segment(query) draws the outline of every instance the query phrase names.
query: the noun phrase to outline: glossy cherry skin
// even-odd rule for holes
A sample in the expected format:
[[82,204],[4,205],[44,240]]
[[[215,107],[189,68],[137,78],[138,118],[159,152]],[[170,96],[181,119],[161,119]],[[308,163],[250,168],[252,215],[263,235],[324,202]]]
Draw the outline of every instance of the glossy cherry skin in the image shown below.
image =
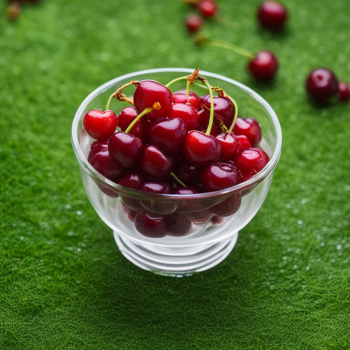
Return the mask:
[[152,144],[158,147],[164,151],[172,154],[176,154],[182,152],[183,146],[187,133],[187,127],[185,123],[182,119],[178,118],[167,120],[162,120],[158,122],[154,122],[151,126],[149,130],[149,136]]
[[242,194],[238,193],[231,196],[222,202],[210,208],[210,209],[212,213],[221,217],[228,217],[236,213],[239,209],[241,205],[241,195]]
[[208,191],[218,191],[230,187],[237,185],[240,181],[240,176],[236,168],[230,164],[220,162],[208,165],[203,171],[202,176],[202,181],[204,188]]
[[345,82],[340,82],[339,85],[339,100],[346,103],[349,101],[350,97],[350,85]]
[[277,59],[273,53],[264,49],[263,51],[258,52],[253,60],[248,63],[248,69],[253,76],[257,79],[263,81],[268,81],[275,77],[278,67],[278,63]]
[[182,160],[177,162],[177,165],[175,170],[175,174],[182,182],[188,186],[194,184],[201,178],[201,174],[202,170],[199,168],[193,165],[186,160]]
[[172,104],[172,95],[170,90],[165,86],[155,81],[151,80],[144,80],[135,86],[137,86],[134,93],[134,104],[138,113],[143,112],[146,108],[153,107],[154,103],[158,102],[161,106],[160,110],[155,110],[147,114],[147,119],[155,119],[166,116],[168,114]]
[[188,30],[189,31],[193,33],[198,31],[202,28],[203,22],[200,16],[199,16],[195,14],[189,14],[186,19],[185,22],[186,26]]
[[185,123],[187,127],[188,131],[193,130],[197,130],[199,126],[199,119],[198,110],[193,107],[194,106],[190,104],[180,103],[174,103],[171,108],[168,117],[171,119],[178,118],[182,119]]
[[190,131],[187,135],[184,145],[184,154],[187,160],[191,163],[197,166],[203,167],[211,163],[216,162],[219,160],[221,153],[221,146],[218,140],[213,136],[197,131]]
[[91,157],[90,162],[91,166],[97,171],[110,180],[116,182],[122,174],[124,169],[121,165],[113,160],[110,156],[107,150],[105,149],[106,150],[102,150]]
[[108,146],[108,151],[111,157],[116,161],[126,168],[131,167],[137,163],[142,153],[143,147],[142,141],[140,139],[133,135],[122,132],[117,132],[110,138]]
[[150,176],[154,178],[159,179],[163,178],[170,174],[173,169],[175,162],[173,158],[169,155],[167,155],[158,148],[152,145],[147,145],[144,149],[140,159],[139,166],[142,172],[146,175]]
[[191,222],[185,215],[177,213],[174,213],[169,215],[165,216],[167,224],[168,234],[170,236],[172,236],[179,237],[187,235],[190,231],[192,226]]
[[114,112],[110,110],[105,111],[99,110],[91,110],[86,113],[83,119],[83,124],[86,131],[92,138],[99,140],[108,140],[112,136],[116,129],[117,125],[117,120],[116,116]]
[[215,16],[216,12],[217,12],[217,5],[215,1],[211,0],[201,0],[197,6],[203,17],[209,18]]
[[96,141],[91,144],[89,153],[88,158],[88,162],[90,163],[91,158],[97,153],[101,151],[107,151],[108,149],[108,142],[106,141]]
[[[186,104],[187,102],[186,94],[186,90],[181,90],[173,93],[172,98],[173,96],[173,102],[175,103],[179,103]],[[198,96],[198,95],[191,91],[189,91],[189,99],[188,103],[192,105],[196,110],[198,110],[200,106],[200,99]]]
[[252,148],[252,146],[249,141],[247,137],[243,135],[238,135],[236,136],[238,143],[238,145],[236,154],[240,154],[241,153],[245,150]]
[[257,16],[259,21],[263,27],[273,30],[277,30],[281,28],[284,24],[286,20],[287,16],[287,10],[283,5],[278,2],[274,1],[265,1],[259,6]]
[[145,179],[143,175],[140,171],[136,170],[126,170],[123,175],[120,179],[119,181],[119,185],[129,188],[139,190],[143,185],[145,181]]
[[246,181],[262,170],[266,166],[269,161],[269,157],[263,149],[259,148],[253,148],[244,151],[235,157],[235,164],[242,178],[242,182]]
[[201,224],[207,221],[211,218],[212,214],[210,210],[208,209],[206,209],[201,211],[190,213],[185,214],[185,215],[189,221],[190,220],[193,224]]
[[[117,116],[117,126],[122,130],[120,131],[125,131],[137,116],[138,114],[135,108],[130,106],[123,108],[119,114]],[[142,119],[138,120],[128,133],[137,137],[141,139],[142,142],[146,142],[148,135],[148,124],[146,118],[140,118]]]
[[308,93],[310,97],[319,102],[326,102],[330,98],[337,95],[339,90],[339,84],[337,79],[333,72],[327,69],[323,68],[319,68],[311,72],[308,77],[306,81],[306,88]]
[[245,118],[245,119],[238,117],[236,121],[234,126],[233,131],[236,135],[243,135],[247,137],[251,145],[254,146],[260,142],[261,140],[262,135],[261,128],[258,122],[253,118]]
[[135,227],[139,233],[147,237],[154,238],[161,238],[167,235],[167,227],[165,217],[153,214],[142,212],[138,212],[136,215],[134,223],[135,223]]
[[[228,129],[230,127],[234,117],[235,108],[231,101],[226,97],[214,97],[214,112],[218,114]],[[209,94],[205,95],[200,98],[202,107],[204,112],[204,114],[206,117],[206,125],[208,125],[209,118],[210,112],[211,99]]]
[[220,142],[221,148],[221,154],[220,159],[225,160],[232,160],[236,154],[238,146],[238,144],[237,137],[232,133],[222,133],[216,136],[216,137],[219,142]]

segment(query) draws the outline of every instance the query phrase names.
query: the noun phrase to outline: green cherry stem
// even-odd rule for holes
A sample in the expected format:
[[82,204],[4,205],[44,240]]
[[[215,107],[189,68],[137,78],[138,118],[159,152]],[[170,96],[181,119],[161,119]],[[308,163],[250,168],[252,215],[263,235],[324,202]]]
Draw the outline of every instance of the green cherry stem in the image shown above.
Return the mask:
[[188,77],[186,76],[182,76],[184,77],[180,77],[175,79],[171,81],[167,84],[164,86],[168,87],[174,83],[182,80],[188,79]]
[[112,100],[115,95],[114,94],[116,93],[113,93],[109,98],[106,106],[106,110],[109,110],[110,106],[110,104]]
[[189,91],[191,83],[191,81],[189,80],[187,80],[186,91],[186,103],[189,103]]
[[169,174],[174,177],[174,179],[178,182],[185,188],[187,188],[187,187],[176,175],[172,172]]
[[209,92],[211,100],[210,111],[209,121],[208,126],[206,133],[206,135],[210,135],[211,130],[212,128],[214,116],[214,103],[212,89],[210,85],[206,79],[203,79],[203,82],[207,85]]
[[119,101],[127,102],[131,104],[133,104],[133,99],[129,98],[123,94],[121,93],[123,89],[129,86],[133,85],[138,86],[136,85],[140,83],[137,81],[133,81],[131,80],[130,82],[125,84],[122,86],[109,97],[106,107],[106,110],[109,110],[110,104],[114,96]]
[[235,108],[235,112],[233,120],[231,125],[228,131],[230,133],[231,133],[235,124],[238,114],[238,106],[235,100],[228,95],[227,96],[233,104]]
[[154,107],[149,107],[147,108],[142,112],[133,120],[125,131],[126,135],[128,133],[137,122],[140,118],[141,118],[146,114],[151,112],[155,110],[159,110],[161,107],[159,103],[157,102],[155,102],[153,106]]

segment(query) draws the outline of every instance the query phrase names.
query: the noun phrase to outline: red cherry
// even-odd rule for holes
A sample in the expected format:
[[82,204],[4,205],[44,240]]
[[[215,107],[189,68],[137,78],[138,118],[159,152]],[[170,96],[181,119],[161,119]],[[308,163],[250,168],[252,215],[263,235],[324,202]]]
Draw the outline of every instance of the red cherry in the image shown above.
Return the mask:
[[106,140],[110,138],[116,130],[117,124],[117,120],[116,116],[114,112],[110,110],[105,111],[99,110],[91,110],[84,115],[83,122],[84,128],[91,137],[98,140]]
[[213,162],[217,162],[219,160],[221,153],[221,146],[218,140],[213,136],[197,131],[190,131],[187,135],[184,145],[184,154],[188,161],[193,164],[199,166],[203,167]]
[[179,237],[187,235],[190,231],[192,226],[191,221],[186,218],[187,217],[182,214],[174,213],[167,216],[166,217],[167,226],[168,230],[168,235],[171,236]]
[[189,220],[194,224],[200,224],[204,223],[209,220],[212,215],[211,211],[208,209],[206,209],[204,210],[192,213],[188,213],[184,215],[187,217],[188,221]]
[[245,118],[245,119],[238,117],[236,121],[234,126],[233,131],[236,135],[243,135],[247,137],[251,145],[255,146],[257,144],[261,141],[261,128],[258,122],[253,118]]
[[201,176],[201,169],[193,165],[186,160],[184,159],[185,160],[177,161],[177,166],[175,171],[175,174],[184,184],[189,185],[196,183]]
[[178,118],[168,120],[164,120],[157,122],[153,123],[149,130],[149,136],[153,145],[157,146],[162,150],[169,153],[174,154],[180,153],[182,151],[184,142],[187,134],[187,127],[184,121]]
[[[190,213],[195,212],[202,209],[202,208],[199,201],[195,201],[185,200],[179,204],[178,205],[177,212],[184,213]],[[180,195],[191,195],[199,193],[196,189],[192,188],[179,188],[175,193],[175,194]]]
[[224,160],[229,160],[233,159],[236,154],[238,146],[238,144],[237,137],[232,133],[222,133],[216,136],[216,137],[220,143],[221,147],[221,154],[220,158]]
[[[173,102],[175,103],[179,103],[186,104],[187,102],[186,94],[186,90],[179,90],[181,91],[174,92],[172,96],[173,98]],[[189,104],[190,104],[197,110],[199,109],[200,103],[200,99],[198,96],[198,95],[191,91],[189,91]]]
[[124,169],[121,165],[114,161],[113,160],[110,156],[107,150],[105,149],[106,150],[102,150],[91,157],[90,163],[93,168],[107,178],[112,181],[117,182],[117,181],[122,174]]
[[114,160],[118,162],[126,168],[131,167],[137,163],[141,155],[143,147],[142,141],[138,138],[133,135],[127,134],[123,132],[117,132],[110,138],[108,147],[108,151],[110,155]]
[[269,161],[269,157],[263,149],[257,148],[253,148],[244,151],[235,157],[235,164],[238,170],[242,177],[243,182],[248,180],[263,169]]
[[201,0],[198,5],[198,8],[202,15],[202,16],[207,18],[215,16],[215,15],[217,11],[217,5],[215,1],[211,0]]
[[[200,125],[198,129],[200,131],[205,133],[207,129],[209,120],[209,115],[208,115],[203,111],[205,110],[201,110],[199,113]],[[218,135],[222,132],[221,129],[220,129],[213,124],[211,129],[210,134],[211,135],[216,137]]]
[[252,75],[256,78],[263,81],[267,81],[272,79],[275,75],[277,71],[278,67],[278,63],[277,59],[272,52],[265,50],[258,52],[254,59],[248,64],[248,68]]
[[[222,120],[228,129],[230,127],[234,117],[235,108],[229,98],[225,97],[214,97],[214,112],[219,115]],[[205,125],[208,125],[209,118],[210,112],[211,99],[209,94],[201,97],[200,99],[206,121]]]
[[[121,131],[125,131],[129,126],[133,120],[137,117],[138,113],[134,107],[129,106],[124,108],[123,108],[119,114],[117,116],[117,124]],[[144,143],[147,139],[148,135],[148,124],[146,119],[141,117],[131,129],[128,133],[133,135],[141,139]]]
[[108,147],[108,142],[106,141],[96,141],[92,143],[90,147],[90,151],[88,157],[88,162],[90,163],[91,158],[97,153],[101,151],[107,151]]
[[227,217],[232,215],[236,213],[239,209],[241,205],[241,195],[242,194],[238,193],[231,196],[222,202],[210,208],[210,209],[212,213],[221,217]]
[[274,1],[265,1],[259,6],[257,15],[261,25],[269,29],[276,30],[281,28],[284,24],[287,17],[287,10],[283,5],[278,2]]
[[330,98],[338,94],[339,88],[339,84],[337,79],[333,72],[327,69],[323,68],[319,68],[311,72],[308,77],[306,83],[306,87],[307,91],[311,98],[319,102],[326,102]]
[[143,173],[154,178],[159,178],[157,179],[163,178],[170,174],[175,164],[174,159],[170,156],[165,154],[158,148],[152,145],[149,145],[144,148],[140,161],[139,166]]
[[153,107],[156,102],[160,103],[161,108],[159,110],[155,110],[147,114],[147,119],[155,119],[166,116],[168,114],[172,104],[172,95],[169,89],[165,86],[155,81],[151,80],[143,80],[137,84],[134,94],[134,104],[138,112],[139,113],[143,112],[146,108]]
[[202,176],[202,182],[204,186],[207,191],[218,191],[236,185],[240,182],[240,177],[236,167],[226,163],[220,162],[208,165],[203,171]]
[[133,189],[140,190],[145,181],[145,179],[143,175],[140,171],[134,170],[129,170],[125,171],[119,182],[119,185],[129,188]]
[[179,103],[174,103],[171,108],[168,117],[171,119],[178,118],[182,119],[185,123],[187,127],[188,131],[193,130],[197,130],[199,126],[199,119],[198,110],[194,108],[191,104]]
[[163,216],[142,212],[137,212],[135,219],[135,227],[139,233],[145,236],[152,238],[161,238],[167,235],[167,230],[166,221]]
[[340,82],[339,85],[339,100],[346,103],[349,101],[350,97],[350,86],[345,82]]
[[186,19],[185,22],[187,29],[191,32],[195,32],[199,31],[202,27],[203,23],[202,18],[195,14],[189,14]]
[[236,154],[240,154],[241,153],[245,150],[247,150],[251,148],[252,146],[249,141],[247,137],[243,135],[237,135],[236,137],[238,142],[238,146]]

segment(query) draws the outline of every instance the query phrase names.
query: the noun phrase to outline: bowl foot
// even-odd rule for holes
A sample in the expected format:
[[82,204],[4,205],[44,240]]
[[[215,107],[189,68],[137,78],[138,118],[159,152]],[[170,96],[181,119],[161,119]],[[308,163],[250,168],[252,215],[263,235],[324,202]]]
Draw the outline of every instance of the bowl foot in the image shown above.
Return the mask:
[[124,256],[135,265],[145,270],[164,275],[177,277],[188,276],[194,273],[207,270],[217,265],[227,257],[232,250],[236,243],[238,238],[238,232],[221,242],[189,247],[166,247],[158,246],[146,243],[139,243],[131,240],[124,235],[114,232],[114,236],[119,249]]

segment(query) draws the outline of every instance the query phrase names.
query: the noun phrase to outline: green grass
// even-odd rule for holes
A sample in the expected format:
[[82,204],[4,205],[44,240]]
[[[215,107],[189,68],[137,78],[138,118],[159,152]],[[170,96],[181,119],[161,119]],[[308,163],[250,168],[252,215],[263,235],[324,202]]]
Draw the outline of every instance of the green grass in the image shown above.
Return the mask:
[[[187,8],[179,1],[46,0],[39,6],[26,6],[16,24],[0,19],[0,137],[1,322],[0,349],[310,349],[350,349],[350,241],[349,232],[350,197],[349,105],[313,106],[304,94],[304,81],[310,69],[321,66],[331,67],[342,80],[350,81],[349,0],[287,1],[291,19],[285,33],[273,35],[256,28],[255,9],[260,0],[240,1],[219,1],[223,13],[239,24],[235,32],[210,22],[205,26],[205,33],[235,43],[253,51],[267,48],[277,53],[280,63],[280,71],[275,82],[266,86],[256,83],[248,76],[243,58],[216,48],[195,48],[182,27]],[[162,277],[141,270],[129,263],[116,248],[110,229],[99,219],[86,198],[70,142],[70,126],[77,107],[87,94],[104,82],[122,74],[143,69],[169,67],[196,67],[228,76],[252,87],[270,102],[280,119],[283,131],[283,151],[268,198],[254,220],[241,232],[238,243],[230,256],[216,268],[192,277],[179,279]],[[1,14],[5,11],[5,0],[0,3]]]

